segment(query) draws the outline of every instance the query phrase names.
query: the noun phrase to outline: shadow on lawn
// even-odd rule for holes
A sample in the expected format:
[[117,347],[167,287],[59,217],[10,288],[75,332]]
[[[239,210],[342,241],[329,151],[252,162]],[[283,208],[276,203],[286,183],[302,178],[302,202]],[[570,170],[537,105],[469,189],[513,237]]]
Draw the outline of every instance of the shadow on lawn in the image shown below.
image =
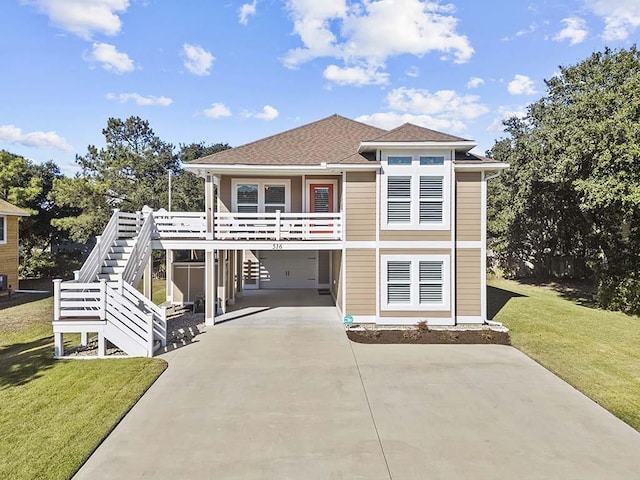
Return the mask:
[[52,293],[13,293],[10,298],[4,297],[0,299],[0,311],[15,306],[37,301],[48,297],[52,295]]
[[572,302],[577,305],[592,308],[598,308],[597,302],[596,290],[590,282],[582,281],[563,280],[561,279],[546,281],[542,281],[527,278],[518,280],[519,284],[530,285],[548,288],[555,291],[563,298]]
[[525,297],[526,296],[521,294],[491,286],[487,286],[487,319],[494,319],[497,314],[498,314],[511,298]]
[[50,369],[54,365],[53,350],[53,337],[44,337],[34,341],[25,343],[19,343],[0,348],[0,389],[23,385],[39,377],[43,371]]

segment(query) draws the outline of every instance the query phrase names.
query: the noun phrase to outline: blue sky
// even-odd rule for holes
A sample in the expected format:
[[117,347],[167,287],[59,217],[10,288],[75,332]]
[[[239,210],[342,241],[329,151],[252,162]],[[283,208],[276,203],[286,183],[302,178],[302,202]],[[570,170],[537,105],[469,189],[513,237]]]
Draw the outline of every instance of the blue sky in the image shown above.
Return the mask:
[[109,117],[141,116],[163,140],[177,144],[198,141],[239,145],[336,113],[387,129],[408,121],[478,141],[481,153],[501,136],[501,118],[525,112],[526,106],[544,93],[544,80],[553,76],[561,65],[570,65],[607,46],[624,49],[636,42],[640,31],[640,0],[427,1],[415,0],[257,0],[227,1],[195,0],[4,0],[0,8],[0,62],[3,71],[0,92],[0,147],[39,162],[54,159],[67,174],[74,173],[74,155],[85,153],[89,144],[104,146],[102,131]]

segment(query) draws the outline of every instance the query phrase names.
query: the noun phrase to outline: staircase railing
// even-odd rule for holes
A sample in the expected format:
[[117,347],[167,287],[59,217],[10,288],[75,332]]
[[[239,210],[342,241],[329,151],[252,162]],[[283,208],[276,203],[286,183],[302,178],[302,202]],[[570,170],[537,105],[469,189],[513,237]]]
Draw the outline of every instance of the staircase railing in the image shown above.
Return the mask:
[[137,308],[152,315],[152,326],[154,337],[160,340],[162,346],[166,345],[167,326],[166,323],[166,307],[162,307],[158,306],[144,296],[135,288],[131,285],[121,280],[119,284],[121,294],[129,301],[137,306]]
[[137,233],[137,237],[135,238],[133,248],[125,266],[121,277],[123,278],[125,282],[136,287],[140,281],[146,264],[151,254],[152,250],[151,240],[154,229],[154,218],[150,211],[145,212],[144,220]]
[[82,283],[90,282],[96,280],[103,261],[106,256],[107,252],[117,238],[119,233],[119,218],[121,214],[118,209],[115,209],[101,236],[96,236],[96,244],[87,258],[80,270],[76,272],[75,281]]

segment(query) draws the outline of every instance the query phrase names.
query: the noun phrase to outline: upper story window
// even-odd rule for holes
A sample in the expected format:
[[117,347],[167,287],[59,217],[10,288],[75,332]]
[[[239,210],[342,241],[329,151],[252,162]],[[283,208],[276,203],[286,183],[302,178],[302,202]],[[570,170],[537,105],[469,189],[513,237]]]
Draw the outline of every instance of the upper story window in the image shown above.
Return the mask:
[[233,194],[232,203],[232,210],[239,213],[274,213],[278,210],[285,212],[289,211],[290,197],[290,180],[267,180],[237,179],[233,181],[232,190]]
[[0,216],[0,244],[4,244],[7,243],[7,226],[6,217],[2,216]]
[[445,163],[445,156],[388,156],[383,164],[382,191],[382,229],[406,230],[421,229],[446,230],[450,228],[450,164]]

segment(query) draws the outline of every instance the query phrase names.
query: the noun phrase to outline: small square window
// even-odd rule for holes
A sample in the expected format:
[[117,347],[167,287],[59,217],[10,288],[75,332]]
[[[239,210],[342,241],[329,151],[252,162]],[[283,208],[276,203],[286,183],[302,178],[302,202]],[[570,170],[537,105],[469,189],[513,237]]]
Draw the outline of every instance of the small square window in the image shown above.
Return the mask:
[[442,156],[421,156],[419,160],[420,160],[420,164],[421,166],[430,165],[443,165],[444,163],[444,157]]
[[388,164],[391,165],[408,165],[410,166],[412,162],[412,157],[408,156],[391,156],[389,157],[388,158]]

